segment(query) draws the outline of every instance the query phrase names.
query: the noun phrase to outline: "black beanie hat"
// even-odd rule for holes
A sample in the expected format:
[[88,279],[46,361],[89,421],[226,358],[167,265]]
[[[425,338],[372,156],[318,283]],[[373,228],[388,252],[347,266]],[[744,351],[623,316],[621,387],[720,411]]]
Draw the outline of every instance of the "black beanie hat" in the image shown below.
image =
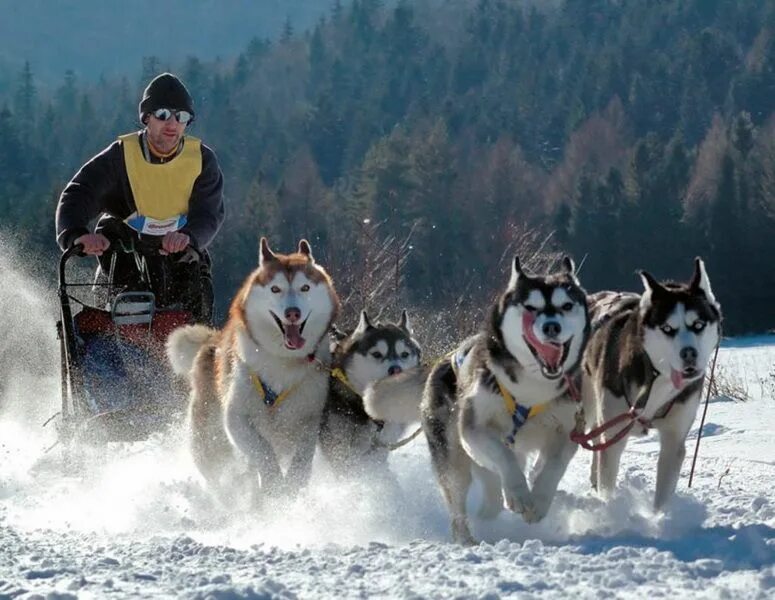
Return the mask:
[[139,105],[139,116],[142,123],[145,115],[161,108],[167,108],[175,110],[184,110],[194,115],[193,100],[184,84],[175,76],[170,73],[162,73],[153,79],[144,90],[143,97]]

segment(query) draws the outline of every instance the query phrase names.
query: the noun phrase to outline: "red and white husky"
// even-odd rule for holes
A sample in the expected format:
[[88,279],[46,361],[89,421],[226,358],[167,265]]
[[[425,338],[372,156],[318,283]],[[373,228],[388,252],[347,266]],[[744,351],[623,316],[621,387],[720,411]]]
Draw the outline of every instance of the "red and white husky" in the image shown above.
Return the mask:
[[308,242],[302,239],[295,254],[274,254],[262,237],[259,265],[247,278],[231,304],[228,321],[221,331],[198,325],[179,328],[169,338],[167,352],[174,371],[190,378],[192,390],[189,411],[191,449],[196,466],[211,486],[225,499],[233,493],[231,476],[247,467],[253,494],[257,493],[260,478],[260,495],[292,494],[307,482],[328,390],[329,371],[323,367],[330,363],[327,333],[338,311],[339,301],[330,277],[314,260]]

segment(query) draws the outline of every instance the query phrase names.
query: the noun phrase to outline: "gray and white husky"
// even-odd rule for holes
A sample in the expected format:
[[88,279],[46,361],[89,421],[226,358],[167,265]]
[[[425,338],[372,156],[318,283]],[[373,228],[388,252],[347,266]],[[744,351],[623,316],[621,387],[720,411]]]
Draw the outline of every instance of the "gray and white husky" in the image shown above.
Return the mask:
[[[685,441],[699,405],[705,372],[712,354],[719,341],[721,317],[720,307],[713,294],[703,261],[697,257],[692,278],[687,284],[661,283],[646,271],[640,273],[645,290],[643,294],[603,292],[590,296],[589,301],[594,328],[584,359],[584,379],[582,392],[586,414],[595,427],[633,408],[638,415],[633,427],[623,439],[594,455],[591,476],[593,486],[605,497],[615,488],[620,459],[629,435],[645,433],[652,426],[660,433],[660,450],[657,469],[655,508],[660,510],[673,495],[685,455]],[[612,438],[621,427],[613,427],[602,435],[603,440]]]
[[[357,326],[349,335],[338,333],[332,347],[333,365],[327,402],[324,411],[320,434],[320,446],[323,455],[338,474],[352,474],[366,467],[370,470],[387,461],[388,446],[399,438],[407,423],[418,418],[424,380],[423,370],[420,366],[421,349],[413,335],[407,312],[403,311],[398,323],[372,323],[364,310]],[[369,399],[368,412],[364,397]],[[380,391],[375,393],[375,384]]]
[[[530,275],[522,269],[518,258],[514,259],[510,282],[493,307],[484,331],[466,341],[454,352],[435,366],[428,378],[421,407],[423,429],[429,442],[433,465],[451,514],[453,538],[462,543],[473,543],[466,513],[466,498],[475,469],[484,484],[485,497],[480,516],[492,519],[505,507],[522,515],[530,524],[541,520],[547,513],[558,485],[577,447],[570,439],[577,407],[568,385],[578,371],[589,331],[589,321],[585,293],[575,275],[573,260],[565,257],[560,272],[548,275]],[[527,457],[534,452],[538,454],[529,477]]]

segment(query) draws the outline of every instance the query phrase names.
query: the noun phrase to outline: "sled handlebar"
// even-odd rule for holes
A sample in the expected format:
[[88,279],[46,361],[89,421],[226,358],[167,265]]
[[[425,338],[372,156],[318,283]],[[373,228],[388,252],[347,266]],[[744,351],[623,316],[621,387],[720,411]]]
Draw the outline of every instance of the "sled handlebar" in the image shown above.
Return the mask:
[[[83,244],[74,244],[62,253],[59,264],[59,286],[61,291],[65,283],[65,271],[67,262],[74,256],[83,257],[88,256],[82,253],[84,248]],[[131,248],[134,250],[143,250],[147,252],[158,252],[161,247],[160,240],[149,243],[143,239],[143,243]],[[190,245],[181,252],[173,254],[172,256],[183,256],[185,252],[193,251],[199,260],[203,259],[203,252]]]
[[73,255],[80,256],[84,248],[83,244],[74,244],[64,251],[60,258],[59,267],[59,287],[61,291],[65,283],[65,268],[68,261]]

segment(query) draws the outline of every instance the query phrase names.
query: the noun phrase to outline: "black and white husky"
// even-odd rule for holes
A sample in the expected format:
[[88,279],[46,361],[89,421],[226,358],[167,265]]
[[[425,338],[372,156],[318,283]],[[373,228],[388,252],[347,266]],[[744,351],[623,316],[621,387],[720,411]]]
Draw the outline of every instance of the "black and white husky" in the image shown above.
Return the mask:
[[[633,408],[638,417],[633,426],[624,438],[594,455],[591,478],[593,486],[606,497],[614,490],[621,456],[629,435],[645,433],[651,426],[660,432],[660,443],[654,508],[661,509],[673,495],[685,455],[685,441],[699,405],[705,372],[712,354],[719,341],[721,317],[720,307],[713,294],[703,261],[697,257],[693,276],[687,284],[660,282],[643,270],[641,276],[645,290],[643,294],[603,292],[590,296],[589,301],[594,328],[584,360],[584,379],[582,393],[587,418],[594,428]],[[603,441],[613,438],[621,427],[614,427],[602,435]]]
[[[424,377],[417,376],[420,370],[421,350],[414,336],[405,310],[397,323],[372,323],[364,310],[356,329],[349,335],[339,334],[333,345],[333,366],[327,402],[324,411],[320,434],[320,446],[323,455],[338,474],[354,474],[366,466],[370,469],[386,462],[389,445],[399,439],[407,423],[418,418]],[[366,407],[364,398],[374,401],[373,384],[384,384],[391,380],[386,392],[379,395],[379,401],[389,406]],[[407,403],[415,408],[406,417],[396,410]]]
[[[558,485],[577,447],[569,440],[578,404],[569,392],[569,384],[578,371],[589,331],[589,321],[585,293],[575,275],[572,259],[565,257],[559,273],[539,276],[527,274],[515,257],[508,286],[494,305],[484,331],[464,342],[455,352],[435,366],[428,378],[421,407],[423,429],[429,442],[433,465],[451,514],[453,538],[462,543],[473,543],[466,513],[466,499],[474,468],[484,484],[485,500],[479,515],[492,519],[505,507],[522,515],[527,523],[537,522],[546,515]],[[527,457],[537,451],[537,457],[528,478]]]

